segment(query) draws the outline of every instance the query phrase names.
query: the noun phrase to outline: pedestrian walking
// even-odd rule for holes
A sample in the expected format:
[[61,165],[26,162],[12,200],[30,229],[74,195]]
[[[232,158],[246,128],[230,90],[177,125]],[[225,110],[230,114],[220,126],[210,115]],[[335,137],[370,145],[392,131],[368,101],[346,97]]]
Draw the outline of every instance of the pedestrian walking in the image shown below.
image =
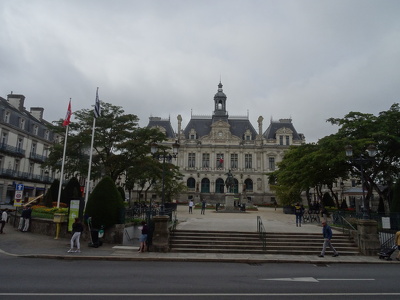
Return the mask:
[[190,200],[189,203],[189,214],[192,214],[193,212],[193,208],[194,204],[193,200]]
[[400,231],[397,231],[395,237],[395,244],[396,244],[399,251],[397,256],[396,259],[398,261],[400,261]]
[[338,253],[332,245],[331,243],[332,235],[332,231],[329,225],[328,226],[325,220],[323,222],[322,220],[323,232],[322,230],[324,240],[323,247],[323,248],[319,257],[324,257],[327,246],[328,247],[334,252],[333,257],[336,257],[340,255]]
[[[80,250],[80,238],[81,234],[83,231],[83,226],[79,218],[75,218],[75,221],[72,226],[72,235],[70,243],[71,248],[68,251],[68,253],[74,252],[78,253],[82,252]],[[74,250],[74,246],[76,243],[76,250]]]
[[298,202],[295,206],[296,225],[297,227],[301,227],[301,223],[303,214],[304,213],[304,209]]
[[147,243],[148,231],[148,227],[145,221],[142,221],[141,223],[142,225],[140,241],[140,246],[138,252],[145,252],[147,249]]
[[205,215],[203,214],[205,214],[206,205],[206,201],[204,200],[202,200],[201,207],[201,214]]
[[7,223],[8,217],[8,209],[4,209],[1,216],[1,221],[0,234],[3,234],[4,232],[3,230],[6,223]]

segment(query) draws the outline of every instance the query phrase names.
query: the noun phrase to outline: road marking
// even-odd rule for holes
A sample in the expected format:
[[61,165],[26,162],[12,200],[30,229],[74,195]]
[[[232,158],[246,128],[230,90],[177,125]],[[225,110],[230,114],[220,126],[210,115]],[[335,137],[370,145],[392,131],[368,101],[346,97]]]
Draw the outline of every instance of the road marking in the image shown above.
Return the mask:
[[373,281],[376,279],[372,279],[352,278],[347,278],[349,279],[343,278],[331,278],[333,279],[327,278],[323,278],[303,277],[298,277],[296,278],[272,278],[260,279],[258,280],[271,281],[282,281],[301,282],[310,282],[329,281]]
[[94,297],[92,296],[101,297],[111,297],[115,296],[122,297],[142,297],[146,296],[163,298],[164,297],[188,297],[192,296],[203,297],[224,297],[231,296],[236,298],[239,297],[258,297],[262,296],[266,298],[286,297],[319,296],[323,297],[328,296],[349,296],[347,297],[356,296],[381,296],[385,297],[390,296],[400,296],[400,292],[390,293],[378,293],[374,292],[370,293],[366,292],[360,293],[333,293],[326,292],[322,293],[0,293],[0,296],[31,296],[52,297],[56,296],[65,297]]

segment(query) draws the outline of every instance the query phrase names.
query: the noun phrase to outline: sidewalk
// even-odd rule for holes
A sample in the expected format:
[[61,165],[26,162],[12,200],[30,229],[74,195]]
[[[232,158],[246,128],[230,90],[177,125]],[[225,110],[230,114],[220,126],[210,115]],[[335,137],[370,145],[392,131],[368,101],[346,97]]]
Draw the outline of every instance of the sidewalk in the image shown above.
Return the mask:
[[[141,253],[137,252],[138,243],[133,241],[131,245],[118,245],[104,244],[98,248],[89,247],[85,241],[81,243],[81,253],[67,253],[69,246],[69,239],[56,239],[52,237],[35,234],[19,232],[7,223],[4,229],[5,234],[0,234],[0,254],[22,257],[49,258],[83,260],[105,260],[128,261],[163,261],[220,262],[261,263],[281,263],[288,262],[321,264],[340,263],[400,263],[395,260],[391,261],[381,260],[376,256],[344,256],[334,257],[326,256],[322,258],[309,255],[283,255],[261,254],[256,255],[244,254],[198,253],[161,253],[151,252]],[[282,209],[264,208],[259,208],[259,211],[250,211],[239,213],[218,213],[207,209],[205,215],[201,215],[199,209],[194,209],[192,214],[188,214],[187,206],[179,206],[177,215],[179,222],[177,229],[193,230],[191,229],[202,230],[240,231],[256,231],[256,218],[260,216],[267,232],[289,232],[322,233],[321,225],[315,224],[305,224],[300,227],[295,226],[294,216],[283,214]],[[323,242],[321,233],[321,246]],[[392,257],[396,256],[395,252]]]

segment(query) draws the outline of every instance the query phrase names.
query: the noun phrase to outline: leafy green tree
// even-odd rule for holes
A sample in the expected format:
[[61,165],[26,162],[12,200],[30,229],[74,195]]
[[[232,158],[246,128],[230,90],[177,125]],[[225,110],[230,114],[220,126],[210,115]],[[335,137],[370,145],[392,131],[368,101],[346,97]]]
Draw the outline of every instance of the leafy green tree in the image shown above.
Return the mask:
[[85,213],[87,216],[92,218],[92,222],[93,226],[99,228],[102,224],[106,228],[118,223],[121,222],[120,217],[122,208],[123,210],[123,200],[120,193],[117,188],[114,181],[110,176],[106,176],[96,185],[93,191],[90,195],[87,203]]
[[[397,181],[400,170],[400,121],[400,108],[398,103],[394,103],[387,111],[380,112],[378,116],[356,112],[351,112],[343,118],[332,118],[327,121],[340,127],[336,136],[339,141],[341,139],[353,147],[354,157],[363,159],[364,163],[360,164],[356,159],[351,160],[346,159],[349,172],[354,176],[363,174],[365,186],[368,191],[366,197],[367,201],[371,196],[374,189],[383,200],[386,214],[390,212],[389,193],[379,187],[383,185],[388,185],[390,190],[392,183]],[[365,151],[371,144],[376,146],[377,150],[377,155],[372,159],[365,155]],[[362,166],[363,172],[360,171]]]
[[[100,178],[101,174],[105,174],[115,180],[126,169],[126,156],[121,154],[121,145],[134,138],[135,134],[138,129],[138,116],[131,114],[124,114],[124,110],[120,107],[107,103],[102,102],[102,116],[96,119],[96,124],[94,140],[91,174],[92,179]],[[70,123],[69,128],[66,153],[66,162],[64,166],[64,173],[68,175],[74,175],[78,174],[83,177],[87,176],[89,151],[91,143],[93,123],[93,109],[84,109],[74,113],[75,121]],[[54,169],[60,170],[63,151],[63,142],[55,145],[51,150],[49,158],[45,165]],[[55,131],[62,134],[63,127],[56,126]]]
[[163,172],[164,174],[164,199],[165,203],[172,202],[173,198],[180,193],[185,190],[186,190],[187,186],[182,182],[183,175],[179,172],[179,168],[175,166],[169,162],[165,162],[165,165],[159,164],[161,168],[158,173],[162,177],[158,177],[155,183],[154,188],[158,196],[162,197],[163,191],[162,186]]

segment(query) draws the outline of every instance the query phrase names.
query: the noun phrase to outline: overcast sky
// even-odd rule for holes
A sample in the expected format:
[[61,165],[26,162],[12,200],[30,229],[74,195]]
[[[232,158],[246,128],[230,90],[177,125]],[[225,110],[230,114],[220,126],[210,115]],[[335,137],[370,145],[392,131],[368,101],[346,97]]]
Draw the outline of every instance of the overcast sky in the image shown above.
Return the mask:
[[243,0],[111,0],[0,0],[0,96],[4,98],[11,92],[26,95],[25,107],[44,107],[44,118],[49,121],[64,118],[70,97],[73,111],[94,106],[96,86],[101,100],[120,106],[128,113],[136,114],[140,119],[140,126],[146,126],[151,115],[171,119],[173,127],[177,130],[177,115],[182,114],[183,126],[187,125],[191,115],[212,115],[214,98],[220,78],[227,98],[227,109],[230,115],[249,115],[250,120],[257,131],[257,117],[264,116],[263,131],[267,128],[271,119],[291,118],[297,131],[304,134],[307,142],[315,142],[327,135],[337,132],[338,128],[325,122],[329,117],[342,117],[352,110],[375,114],[388,110],[393,103],[400,102],[400,0],[394,0]]

